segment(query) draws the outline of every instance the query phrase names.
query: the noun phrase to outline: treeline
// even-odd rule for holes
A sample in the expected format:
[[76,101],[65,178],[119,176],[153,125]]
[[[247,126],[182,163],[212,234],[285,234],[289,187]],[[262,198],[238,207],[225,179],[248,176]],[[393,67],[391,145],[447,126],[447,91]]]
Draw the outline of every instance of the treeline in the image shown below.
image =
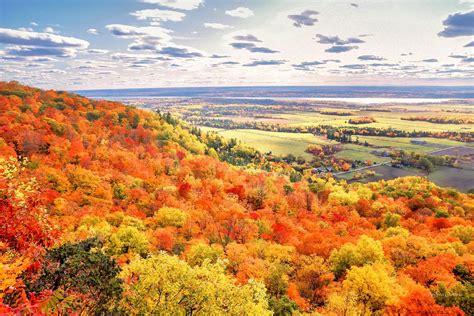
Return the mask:
[[336,110],[324,109],[317,112],[324,115],[328,115],[345,116],[349,116],[354,115],[354,112],[341,110]]
[[331,139],[340,140],[344,141],[353,135],[394,137],[416,138],[425,137],[438,138],[454,140],[465,142],[474,142],[474,132],[450,131],[444,131],[440,132],[430,131],[408,131],[389,128],[367,127],[349,126],[351,127],[336,127],[329,125],[307,126],[289,126],[277,124],[273,124],[258,122],[238,122],[228,119],[210,119],[197,117],[190,120],[189,122],[195,125],[227,129],[253,129],[277,132],[304,133],[311,133],[317,135],[327,136]]
[[474,119],[467,117],[468,118],[456,117],[434,117],[420,116],[417,116],[413,117],[402,117],[401,120],[414,121],[424,121],[432,123],[443,124],[474,124]]
[[353,124],[359,125],[360,124],[368,124],[376,122],[376,120],[372,117],[358,117],[356,118],[352,118],[348,120],[348,123]]
[[435,166],[447,166],[456,168],[459,167],[459,163],[456,157],[448,156],[441,156],[431,155],[417,154],[413,152],[409,153],[402,151],[395,151],[389,154],[392,158],[392,165],[397,166],[401,165],[405,166],[418,168],[424,170],[429,173],[433,172],[435,170]]

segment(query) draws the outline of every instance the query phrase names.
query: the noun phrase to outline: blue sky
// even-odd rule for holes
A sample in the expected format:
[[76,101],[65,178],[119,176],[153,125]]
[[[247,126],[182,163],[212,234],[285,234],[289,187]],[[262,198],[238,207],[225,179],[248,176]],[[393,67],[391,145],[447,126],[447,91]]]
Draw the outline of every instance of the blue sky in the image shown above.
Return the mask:
[[40,87],[62,89],[254,85],[474,85],[474,1],[468,0],[241,0],[0,0],[0,74],[2,80],[14,80]]

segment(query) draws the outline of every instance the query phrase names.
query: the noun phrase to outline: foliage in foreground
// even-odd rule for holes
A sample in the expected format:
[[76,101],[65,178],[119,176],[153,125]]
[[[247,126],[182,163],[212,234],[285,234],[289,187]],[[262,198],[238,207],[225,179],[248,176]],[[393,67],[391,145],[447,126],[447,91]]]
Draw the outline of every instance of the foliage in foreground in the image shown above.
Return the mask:
[[67,93],[37,90],[12,83],[1,83],[0,89],[0,182],[0,314],[89,314],[112,313],[135,314],[161,313],[194,314],[282,315],[305,313],[332,315],[361,315],[384,314],[415,315],[469,315],[473,313],[472,298],[474,262],[473,196],[438,187],[420,176],[366,184],[351,184],[313,177],[309,181],[291,180],[286,165],[276,164],[265,169],[244,170],[218,160],[232,152],[225,140],[202,135],[169,117],[127,107],[117,102],[95,101]]

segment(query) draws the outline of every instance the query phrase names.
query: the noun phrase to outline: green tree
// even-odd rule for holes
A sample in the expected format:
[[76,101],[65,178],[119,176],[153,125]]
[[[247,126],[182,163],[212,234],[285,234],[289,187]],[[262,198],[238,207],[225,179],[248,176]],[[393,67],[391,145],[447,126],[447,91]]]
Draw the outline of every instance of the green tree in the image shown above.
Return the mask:
[[418,162],[419,166],[423,169],[430,173],[434,171],[434,166],[432,162],[427,158],[426,157],[422,157]]
[[118,277],[120,269],[115,261],[100,251],[102,244],[97,238],[91,238],[75,244],[67,243],[58,248],[53,249],[47,252],[42,268],[37,278],[25,277],[25,280],[34,279],[34,283],[26,282],[28,292],[40,293],[45,290],[50,290],[54,291],[61,290],[65,293],[72,293],[76,292],[82,294],[77,299],[80,306],[92,314],[101,314],[113,309],[115,303],[120,299],[122,292],[122,281]]

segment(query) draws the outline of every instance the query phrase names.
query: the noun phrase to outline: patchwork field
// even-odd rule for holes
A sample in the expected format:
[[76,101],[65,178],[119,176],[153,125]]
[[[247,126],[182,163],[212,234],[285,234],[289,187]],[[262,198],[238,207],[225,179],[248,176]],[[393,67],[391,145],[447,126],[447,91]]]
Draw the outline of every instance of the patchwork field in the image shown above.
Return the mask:
[[[407,152],[424,153],[430,153],[437,150],[451,147],[456,146],[465,146],[470,148],[474,148],[474,144],[470,144],[446,139],[436,138],[429,138],[425,137],[420,138],[416,138],[417,141],[426,142],[426,144],[416,144],[412,143],[413,138],[396,138],[390,137],[368,136],[358,136],[360,142],[363,143],[366,141],[371,145],[383,148],[391,148],[396,149],[403,150]],[[443,155],[449,155],[447,152]]]
[[[474,134],[474,117],[473,102],[459,102],[411,104],[407,103],[377,104],[359,104],[351,102],[287,101],[272,101],[266,104],[256,100],[231,103],[224,103],[200,101],[193,103],[181,102],[177,105],[169,107],[169,102],[160,107],[159,103],[154,107],[162,111],[172,110],[183,119],[198,125],[203,131],[215,131],[226,139],[235,138],[263,153],[285,156],[289,154],[305,157],[307,163],[314,163],[319,168],[318,162],[311,154],[304,152],[310,144],[339,144],[343,149],[334,154],[338,161],[347,162],[354,171],[343,173],[341,166],[327,165],[317,172],[330,172],[345,180],[367,182],[413,175],[429,175],[419,165],[405,163],[403,168],[392,167],[389,153],[394,150],[402,150],[406,153],[419,155],[452,156],[458,159],[449,166],[433,166],[434,170],[428,177],[439,185],[453,187],[466,191],[474,187],[474,143],[451,140],[473,139],[468,133]],[[317,136],[310,133],[298,133],[298,127],[309,126],[315,127],[323,125],[341,127],[374,128],[382,131],[389,128],[410,132],[416,131],[420,137],[396,137],[376,136],[378,132],[371,131],[372,135],[351,135],[352,144],[332,136],[342,142],[330,141],[324,136]],[[357,180],[351,180],[356,172],[361,170],[375,171],[375,175]],[[292,133],[265,131],[284,127],[296,131]],[[348,121],[363,118],[361,122],[369,122],[355,125]],[[466,122],[462,124],[444,124],[439,121]],[[437,119],[438,123],[427,122],[426,119]],[[401,118],[418,118],[417,122]],[[421,137],[431,133],[433,137]],[[307,169],[315,165],[306,164]],[[370,124],[370,117],[376,120]],[[459,132],[466,136],[458,137]],[[376,166],[370,167],[371,162]]]
[[[437,111],[409,112],[384,112],[362,111],[356,111],[354,116],[348,116],[328,115],[315,112],[304,112],[285,114],[277,114],[273,117],[289,121],[288,126],[306,126],[317,125],[346,126],[354,126],[348,122],[351,117],[366,116],[374,117],[376,122],[362,125],[367,127],[382,128],[390,127],[396,129],[407,131],[428,131],[432,132],[455,131],[461,130],[467,132],[474,132],[474,124],[442,124],[420,121],[411,121],[401,120],[402,117],[413,116],[444,116],[448,114]],[[450,113],[448,116],[463,117],[459,114],[454,115]],[[474,114],[464,114],[464,116],[468,115],[472,116]]]
[[231,138],[235,138],[250,146],[255,148],[262,152],[271,152],[276,155],[284,155],[291,154],[295,156],[302,156],[306,159],[310,160],[312,156],[304,151],[309,144],[334,144],[337,142],[332,142],[321,137],[318,137],[308,133],[294,133],[272,132],[263,131],[259,130],[243,129],[228,130],[205,127],[199,127],[204,131],[215,131],[222,136],[229,139]]
[[381,157],[376,155],[372,153],[374,149],[369,147],[365,147],[360,145],[350,144],[343,144],[343,150],[335,154],[335,156],[340,158],[344,158],[352,160],[369,161],[377,163],[386,162],[390,160],[389,158]]
[[457,188],[461,191],[466,192],[474,188],[474,170],[460,169],[448,167],[440,167],[427,177],[435,183],[440,186]]

